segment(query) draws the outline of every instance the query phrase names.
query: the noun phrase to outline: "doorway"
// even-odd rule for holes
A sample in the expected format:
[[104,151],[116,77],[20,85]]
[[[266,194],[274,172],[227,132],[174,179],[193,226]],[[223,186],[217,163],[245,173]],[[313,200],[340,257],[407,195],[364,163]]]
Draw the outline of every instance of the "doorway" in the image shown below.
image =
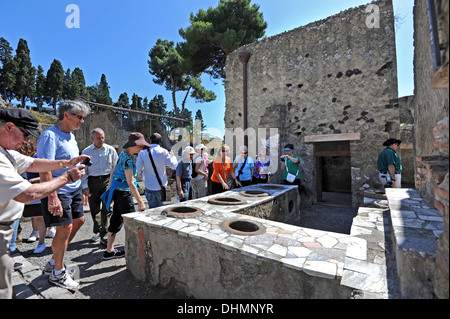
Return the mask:
[[317,202],[334,206],[352,206],[351,173],[351,166],[350,145],[349,141],[337,141],[335,142],[322,142],[314,144],[317,178],[316,182],[317,188]]

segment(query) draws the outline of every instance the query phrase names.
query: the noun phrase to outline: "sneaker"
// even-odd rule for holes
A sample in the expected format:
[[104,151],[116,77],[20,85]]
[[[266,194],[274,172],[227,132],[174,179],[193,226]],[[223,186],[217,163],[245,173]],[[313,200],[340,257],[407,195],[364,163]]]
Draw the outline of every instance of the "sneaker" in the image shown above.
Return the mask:
[[14,271],[17,271],[22,269],[23,265],[23,263],[18,262],[14,261]]
[[91,243],[98,242],[100,239],[100,234],[98,233],[94,235],[90,240]]
[[77,289],[79,285],[80,284],[75,281],[74,281],[70,275],[70,274],[65,271],[64,271],[59,275],[55,275],[55,271],[53,270],[50,275],[48,279],[49,282],[60,287],[65,288],[70,290]]
[[101,239],[100,237],[100,244],[106,246],[107,246],[107,238],[102,237]]
[[38,231],[37,230],[33,230],[35,231],[32,231],[31,235],[28,237],[27,242],[35,242],[39,237]]
[[37,248],[33,251],[34,254],[38,254],[43,252],[46,248],[46,244],[44,243],[38,243],[38,244]]
[[48,238],[54,238],[56,231],[54,228],[47,228],[46,235],[45,237]]
[[[50,264],[50,262],[47,262],[43,270],[43,274],[48,276],[51,275],[54,269],[54,265]],[[64,262],[64,267],[66,270],[70,275],[74,274],[76,270],[73,268],[67,268],[66,264]]]
[[125,256],[125,252],[121,250],[115,249],[113,250],[115,251],[108,253],[110,252],[105,251],[103,255],[103,260],[108,260],[116,258],[124,257]]

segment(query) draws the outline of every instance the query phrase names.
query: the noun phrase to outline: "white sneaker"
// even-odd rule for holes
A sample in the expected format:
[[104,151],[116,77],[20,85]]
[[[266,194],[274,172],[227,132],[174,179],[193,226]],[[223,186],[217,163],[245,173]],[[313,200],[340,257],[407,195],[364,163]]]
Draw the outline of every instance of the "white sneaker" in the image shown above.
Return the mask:
[[48,228],[46,232],[46,236],[44,237],[49,238],[54,238],[56,232],[54,228]]
[[34,254],[38,254],[43,252],[46,248],[46,244],[44,243],[38,243],[38,244],[37,248],[33,251]]
[[77,289],[79,285],[80,284],[73,280],[69,273],[68,274],[65,270],[59,275],[55,275],[55,271],[53,270],[48,279],[50,283],[51,283],[60,287],[65,288],[70,290]]
[[27,240],[27,242],[35,242],[39,237],[38,231],[36,230],[34,230],[30,235]]

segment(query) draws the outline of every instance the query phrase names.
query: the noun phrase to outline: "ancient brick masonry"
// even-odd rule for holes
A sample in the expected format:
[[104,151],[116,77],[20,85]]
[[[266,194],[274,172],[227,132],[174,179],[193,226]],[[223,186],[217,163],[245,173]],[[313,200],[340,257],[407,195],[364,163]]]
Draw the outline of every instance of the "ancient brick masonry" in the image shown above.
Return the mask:
[[448,268],[449,258],[449,248],[448,244],[449,232],[449,190],[448,169],[449,165],[448,161],[449,145],[448,135],[449,129],[449,119],[447,118],[438,122],[437,126],[433,130],[433,139],[432,143],[433,147],[439,150],[440,155],[416,156],[416,187],[424,197],[438,209],[442,214],[445,226],[444,231],[441,235],[440,239],[436,248],[437,250],[436,262],[443,275],[448,282],[449,278]]

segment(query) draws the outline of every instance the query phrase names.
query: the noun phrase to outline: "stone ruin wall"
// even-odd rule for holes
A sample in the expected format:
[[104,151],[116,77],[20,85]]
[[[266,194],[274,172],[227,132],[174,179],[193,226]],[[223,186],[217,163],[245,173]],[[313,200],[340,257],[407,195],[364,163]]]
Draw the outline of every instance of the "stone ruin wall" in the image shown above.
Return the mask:
[[[305,142],[305,136],[353,133],[360,133],[360,140],[350,141],[353,204],[362,203],[364,187],[379,188],[376,160],[383,148],[382,143],[389,137],[399,137],[400,131],[399,104],[397,98],[397,70],[393,8],[391,0],[372,2],[380,8],[380,28],[367,28],[366,21],[369,13],[365,12],[367,5],[350,9],[330,17],[240,48],[229,55],[227,62],[225,128],[243,128],[243,66],[239,59],[239,53],[245,51],[251,54],[248,64],[248,128],[278,128],[280,135],[280,144],[291,143],[295,145],[295,153],[301,156],[300,164],[303,183],[309,190],[316,190],[314,144]],[[277,179],[281,178],[278,171]]]

